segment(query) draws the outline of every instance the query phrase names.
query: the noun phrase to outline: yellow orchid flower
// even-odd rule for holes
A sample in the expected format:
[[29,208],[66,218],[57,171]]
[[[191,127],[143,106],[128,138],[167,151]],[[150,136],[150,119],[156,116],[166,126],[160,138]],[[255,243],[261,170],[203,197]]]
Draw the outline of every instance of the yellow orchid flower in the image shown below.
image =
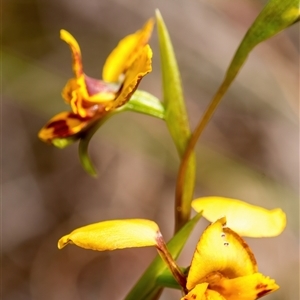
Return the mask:
[[192,201],[192,207],[198,212],[202,211],[202,216],[211,222],[212,222],[224,216],[226,216],[228,228],[229,227],[240,235],[248,237],[271,237],[279,235],[284,229],[286,225],[286,214],[279,208],[270,210],[244,202],[240,200],[222,197],[202,197]]
[[207,227],[199,241],[191,263],[187,279],[186,288],[188,292],[181,300],[255,300],[278,289],[279,287],[274,280],[259,273],[254,255],[247,244],[239,235],[226,226],[226,218],[221,218]]
[[[101,251],[137,247],[155,246],[163,260],[165,261],[176,280],[180,285],[185,295],[180,300],[253,300],[258,299],[280,288],[274,280],[259,273],[255,257],[248,245],[235,231],[226,226],[226,217],[222,217],[207,227],[200,238],[195,251],[187,276],[179,268],[169,252],[167,248],[159,228],[155,222],[143,219],[121,220],[104,221],[79,228],[59,240],[58,244],[59,250],[71,242],[83,248]],[[243,212],[243,223],[252,222],[255,216],[260,217],[263,210],[258,209],[254,210],[252,206],[248,207],[244,202],[227,201],[227,207],[224,203],[223,208],[231,218],[236,210]],[[233,222],[236,227],[239,223]],[[237,203],[236,208],[232,203]]]
[[108,57],[104,65],[102,74],[103,80],[97,80],[86,75],[83,71],[82,61],[80,48],[74,37],[68,32],[64,30],[60,30],[60,36],[70,47],[72,55],[72,60],[73,70],[75,77],[69,80],[62,92],[63,99],[71,106],[71,111],[62,112],[53,117],[40,131],[38,135],[42,141],[51,143],[56,139],[74,137],[85,130],[109,112],[125,104],[130,98],[137,88],[142,78],[152,70],[151,61],[152,55],[152,51],[148,43],[153,29],[154,21],[150,18],[141,30],[122,39],[117,46]]

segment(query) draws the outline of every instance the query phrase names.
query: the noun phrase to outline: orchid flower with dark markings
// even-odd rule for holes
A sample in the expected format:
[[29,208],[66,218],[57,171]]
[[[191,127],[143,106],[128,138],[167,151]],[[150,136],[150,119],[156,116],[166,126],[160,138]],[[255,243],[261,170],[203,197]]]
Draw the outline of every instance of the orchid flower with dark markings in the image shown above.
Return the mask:
[[86,75],[83,70],[82,60],[80,48],[74,37],[68,32],[64,30],[60,30],[60,37],[71,47],[73,70],[75,77],[69,80],[62,92],[62,96],[66,102],[71,107],[71,111],[62,112],[53,117],[49,121],[40,131],[38,135],[42,141],[55,144],[56,140],[68,138],[72,138],[76,139],[94,123],[112,111],[122,106],[129,101],[131,96],[136,90],[142,78],[152,70],[151,62],[152,54],[152,50],[148,44],[153,28],[154,22],[151,18],[141,30],[122,39],[117,46],[108,57],[104,65],[102,75],[103,80],[94,79]]

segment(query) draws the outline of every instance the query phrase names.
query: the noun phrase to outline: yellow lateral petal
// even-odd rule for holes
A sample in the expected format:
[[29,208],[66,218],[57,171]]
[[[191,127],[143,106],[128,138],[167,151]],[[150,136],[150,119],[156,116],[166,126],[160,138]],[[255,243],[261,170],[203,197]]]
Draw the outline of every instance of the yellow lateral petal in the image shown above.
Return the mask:
[[72,136],[78,133],[83,130],[93,122],[93,119],[86,118],[82,118],[78,115],[71,112],[61,112],[50,119],[46,125],[39,131],[38,136],[42,141],[46,142],[50,142],[54,139],[59,138],[64,138]]
[[212,222],[221,217],[226,216],[227,222],[227,226],[239,234],[239,235],[251,237],[270,237],[279,235],[284,229],[286,225],[286,214],[279,208],[270,210],[257,206],[235,199],[220,197],[206,197],[197,199],[192,202],[192,207],[198,212],[203,210],[203,217]]
[[79,94],[81,97],[82,98],[88,99],[89,95],[87,91],[85,83],[85,79],[84,75],[82,75],[77,78],[73,78],[69,80],[63,89],[61,94],[65,101],[65,102],[69,104],[72,103],[73,99],[74,99],[75,95]]
[[[102,114],[106,111],[103,102],[113,101],[116,98],[117,88],[113,86],[109,85],[102,81],[91,78],[85,75],[83,75],[78,78],[73,78],[69,80],[63,89],[62,96],[65,100],[71,107],[74,114],[78,114],[82,118],[91,118],[97,114]],[[90,89],[91,95],[89,93],[88,89]]]
[[[79,118],[87,118],[85,117],[92,118],[99,110],[101,111],[101,107],[89,102],[89,96],[86,88],[84,76],[83,74],[81,77],[75,78],[70,79],[65,86],[62,91],[62,96],[68,104],[70,104],[73,113],[79,116]],[[104,112],[104,107],[102,109]]]
[[118,95],[114,101],[103,103],[107,111],[117,108],[125,104],[130,98],[137,88],[142,78],[152,70],[151,61],[152,55],[152,51],[149,45],[146,45],[140,52],[134,63],[131,66],[126,72],[124,81],[120,91]]
[[91,224],[77,229],[60,239],[58,243],[58,248],[61,249],[69,243],[73,243],[82,248],[100,251],[111,250],[135,247],[155,246],[157,243],[157,237],[161,235],[157,224],[153,221],[142,219],[129,219],[127,220],[112,220]]
[[232,279],[223,278],[218,282],[209,285],[209,288],[217,291],[224,296],[226,300],[254,300],[264,296],[272,292],[277,290],[279,287],[274,280],[264,276],[260,273],[256,273],[250,275]]
[[191,290],[188,294],[181,298],[181,300],[198,300],[207,299],[203,297],[207,289],[208,285],[207,283],[203,283],[195,286],[195,288]]
[[248,275],[257,272],[257,267],[255,258],[248,245],[234,232],[228,228],[223,228],[223,224],[224,226],[227,219],[223,218],[208,226],[202,235],[197,245],[197,247],[192,260],[187,280],[187,289],[190,290],[197,284],[203,282],[207,282],[206,276],[218,272],[229,278],[233,278]]
[[202,300],[229,300],[225,298],[221,295],[221,294],[213,290],[207,289],[207,291],[206,291],[204,296]]
[[76,78],[80,77],[83,73],[82,63],[81,54],[80,48],[77,42],[73,36],[67,31],[62,29],[61,31],[60,29],[60,38],[63,40],[70,46],[72,55],[72,64],[74,73],[76,77]]
[[140,51],[148,42],[151,36],[154,24],[154,20],[150,19],[145,24],[142,29],[133,34],[127,36],[119,42],[117,46],[111,53],[108,57],[104,65],[103,69],[102,78],[107,82],[118,82],[120,75],[125,73],[126,71],[131,65],[135,59],[135,57]]

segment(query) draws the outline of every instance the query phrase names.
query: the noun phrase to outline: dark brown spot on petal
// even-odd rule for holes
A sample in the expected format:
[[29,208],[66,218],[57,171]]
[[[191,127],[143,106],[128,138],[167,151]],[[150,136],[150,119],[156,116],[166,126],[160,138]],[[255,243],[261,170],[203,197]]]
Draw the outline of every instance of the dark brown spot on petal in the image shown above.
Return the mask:
[[272,292],[272,289],[268,289],[270,290],[265,290],[258,293],[257,295],[257,299],[262,297],[266,295],[271,292]]
[[45,128],[49,129],[50,128],[55,128],[57,126],[61,126],[62,124],[62,126],[67,122],[64,120],[57,120],[59,121],[54,121],[46,125]]
[[83,118],[78,115],[75,114],[70,112],[66,117],[66,119],[57,120],[49,123],[46,126],[47,129],[53,129],[53,135],[56,137],[67,137],[73,135],[74,133],[70,127],[68,126],[67,121],[69,119],[76,119],[80,121],[81,122],[87,121],[90,119],[88,118]]
[[196,294],[192,294],[191,297],[192,299],[196,299],[197,297],[197,295]]
[[55,136],[64,137],[69,136],[72,134],[69,127],[68,126],[66,120],[57,120],[59,121],[55,121],[50,123],[45,127],[48,129],[52,128],[53,130],[53,135]]

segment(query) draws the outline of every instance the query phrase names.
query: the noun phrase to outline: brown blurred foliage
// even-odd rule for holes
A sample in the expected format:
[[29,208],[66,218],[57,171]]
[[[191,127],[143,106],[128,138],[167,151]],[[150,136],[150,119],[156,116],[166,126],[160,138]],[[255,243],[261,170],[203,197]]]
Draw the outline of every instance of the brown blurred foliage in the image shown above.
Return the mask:
[[[68,78],[72,76],[69,48],[59,39],[59,30],[63,28],[71,32],[77,39],[82,49],[85,72],[92,77],[100,77],[105,58],[123,36],[135,31],[159,8],[169,29],[178,59],[192,127],[194,127],[217,88],[242,37],[262,8],[262,1],[244,0],[183,1],[91,0],[83,1],[7,0],[2,3],[3,14],[2,43],[2,243],[2,299],[10,300],[37,299],[122,299],[155,255],[155,249],[135,249],[105,253],[97,253],[70,246],[60,252],[56,246],[59,238],[79,226],[107,219],[138,217],[152,219],[158,222],[166,238],[170,238],[173,226],[173,201],[178,158],[164,123],[156,119],[132,113],[126,113],[115,117],[102,127],[92,141],[90,151],[98,171],[98,178],[94,179],[85,174],[79,163],[76,145],[60,151],[37,140],[37,132],[51,116],[66,108],[59,94]],[[281,206],[288,214],[287,230],[278,238],[248,241],[256,255],[261,271],[276,279],[282,289],[264,299],[298,300],[299,280],[299,132],[298,110],[299,88],[299,27],[294,26],[261,45],[254,50],[201,139],[197,149],[198,161],[198,176],[195,196],[216,195],[235,197],[270,208]],[[153,72],[147,76],[140,87],[160,97],[161,89],[157,37],[155,32],[151,44],[154,51]],[[180,259],[181,265],[188,265],[199,235],[207,223],[202,219]],[[179,299],[180,295],[177,291],[166,290],[161,299]]]

